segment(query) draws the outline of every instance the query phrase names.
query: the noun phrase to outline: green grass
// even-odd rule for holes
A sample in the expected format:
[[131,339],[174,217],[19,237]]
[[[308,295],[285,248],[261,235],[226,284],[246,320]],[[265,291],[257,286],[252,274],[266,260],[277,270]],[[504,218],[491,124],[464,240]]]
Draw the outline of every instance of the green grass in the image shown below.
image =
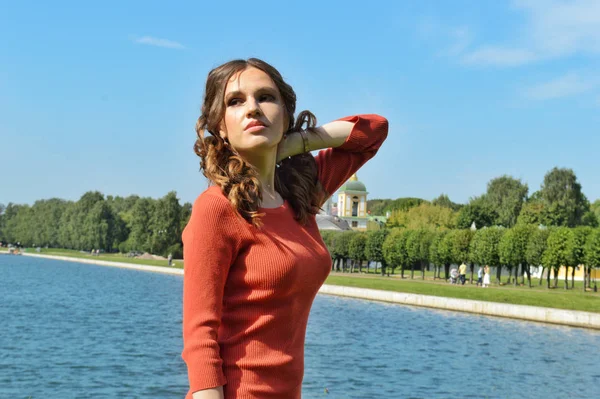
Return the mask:
[[485,289],[471,285],[451,285],[445,282],[424,281],[370,276],[357,277],[347,275],[333,274],[328,277],[326,284],[365,288],[446,297],[525,305],[584,311],[600,313],[600,295],[596,293],[585,293],[581,290],[546,289],[505,286],[500,287],[494,286]]
[[[161,266],[168,267],[168,260],[150,260],[130,258],[121,254],[101,254],[98,256],[93,256],[88,253],[84,253],[76,250],[60,249],[51,249],[41,249],[41,254],[71,257],[76,258],[97,260],[128,263],[143,265]],[[174,258],[175,268],[183,268],[183,261]],[[26,252],[28,253],[37,254],[38,252],[32,248],[28,248]]]
[[[512,283],[507,283],[508,276],[502,274],[500,287],[508,289],[547,290],[547,285],[545,276],[540,285],[540,279],[531,277],[532,286],[530,289],[527,285],[527,278],[524,279],[525,286],[520,285],[522,278],[519,276],[517,287]],[[442,279],[433,280],[434,273],[432,269],[431,271],[425,271],[425,281],[441,283],[444,283],[444,271],[441,272]],[[367,274],[363,267],[363,274],[360,276],[371,276],[378,277],[382,275],[379,269],[376,274],[372,268]],[[557,289],[563,289],[564,285],[564,274],[561,274],[558,279]],[[575,281],[574,286],[574,290],[583,290],[583,281]],[[415,271],[414,276],[414,281],[423,281],[421,271]],[[400,269],[396,269],[394,274],[390,274],[390,278],[401,279]],[[496,283],[496,275],[494,271],[491,276],[491,285],[498,287]],[[410,279],[410,270],[405,270],[404,279]],[[477,275],[476,271],[473,275],[473,284],[475,284],[477,280]],[[467,272],[467,284],[469,284],[470,278],[470,272]],[[552,273],[550,284],[552,288],[554,275]],[[571,286],[571,275],[569,275],[569,289]],[[343,275],[349,275],[344,273]]]

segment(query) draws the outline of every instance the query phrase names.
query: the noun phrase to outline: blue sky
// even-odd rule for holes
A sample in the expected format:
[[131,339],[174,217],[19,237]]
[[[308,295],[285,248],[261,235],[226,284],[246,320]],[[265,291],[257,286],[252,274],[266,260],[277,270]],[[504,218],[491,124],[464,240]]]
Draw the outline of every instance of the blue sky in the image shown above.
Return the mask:
[[488,180],[506,174],[522,179],[532,192],[539,189],[545,173],[555,166],[573,168],[589,200],[600,199],[600,2],[595,0],[565,1],[457,1],[449,2],[334,1],[272,2],[161,2],[145,1],[63,2],[2,2],[0,17],[0,121],[0,202],[32,203],[37,199],[56,197],[75,200],[88,190],[99,190],[105,194],[159,197],[174,189],[182,201],[192,202],[207,186],[192,148],[195,137],[194,126],[199,111],[208,70],[233,58],[259,57],[276,66],[299,95],[298,110],[310,109],[322,123],[356,113],[378,113],[389,118],[391,134],[377,156],[359,171],[359,179],[366,183],[370,198],[422,197],[428,200],[446,192],[453,201],[463,203],[485,192]]

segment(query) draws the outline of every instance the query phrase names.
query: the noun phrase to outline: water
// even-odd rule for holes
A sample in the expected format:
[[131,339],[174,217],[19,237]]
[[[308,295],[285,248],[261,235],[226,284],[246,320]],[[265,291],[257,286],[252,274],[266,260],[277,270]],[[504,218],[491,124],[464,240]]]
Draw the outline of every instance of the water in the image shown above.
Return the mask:
[[[555,326],[319,295],[315,301],[308,328],[303,398],[355,399],[404,398],[587,398],[600,396],[600,332]],[[25,257],[0,256],[0,398],[183,398],[187,390],[186,368],[181,358],[181,277],[121,269]]]

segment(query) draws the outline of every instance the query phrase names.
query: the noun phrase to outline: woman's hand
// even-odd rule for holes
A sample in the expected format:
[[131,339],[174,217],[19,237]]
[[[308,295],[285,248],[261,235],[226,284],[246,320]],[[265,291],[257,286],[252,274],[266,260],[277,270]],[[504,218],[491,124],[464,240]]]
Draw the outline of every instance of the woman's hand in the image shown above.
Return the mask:
[[216,388],[215,388],[198,391],[193,393],[192,398],[195,399],[224,399],[224,395],[223,388],[224,387],[220,386]]
[[[333,121],[322,126],[304,130],[308,141],[307,152],[314,151],[325,148],[334,148],[342,145],[351,133],[354,123],[347,121]],[[305,147],[301,132],[296,132],[285,135],[278,145],[277,158],[277,162],[288,157],[303,153]]]

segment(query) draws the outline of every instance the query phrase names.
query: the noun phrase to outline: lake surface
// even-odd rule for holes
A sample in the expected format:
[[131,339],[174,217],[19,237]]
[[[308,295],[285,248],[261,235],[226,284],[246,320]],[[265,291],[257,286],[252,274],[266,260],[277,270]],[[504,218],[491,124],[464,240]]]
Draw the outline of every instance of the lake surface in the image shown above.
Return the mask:
[[[315,301],[308,326],[303,398],[356,399],[402,398],[587,398],[600,397],[600,333],[595,331],[336,297],[319,295]],[[187,390],[186,368],[181,358],[181,309],[182,277],[61,261],[0,255],[0,398],[178,398],[183,399]]]

